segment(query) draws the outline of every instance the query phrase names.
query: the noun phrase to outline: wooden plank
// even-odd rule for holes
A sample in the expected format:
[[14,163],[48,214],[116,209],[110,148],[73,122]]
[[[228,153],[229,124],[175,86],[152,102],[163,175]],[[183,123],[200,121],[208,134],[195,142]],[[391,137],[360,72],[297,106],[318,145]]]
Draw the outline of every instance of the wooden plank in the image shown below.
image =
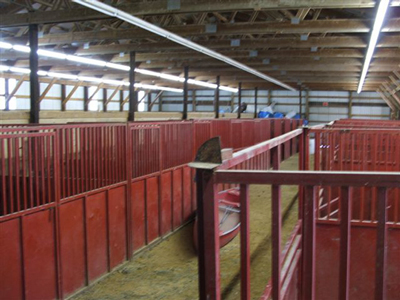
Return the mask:
[[44,100],[47,94],[50,90],[56,81],[56,78],[53,78],[46,88],[40,96],[38,102],[39,100],[39,104],[42,100]]

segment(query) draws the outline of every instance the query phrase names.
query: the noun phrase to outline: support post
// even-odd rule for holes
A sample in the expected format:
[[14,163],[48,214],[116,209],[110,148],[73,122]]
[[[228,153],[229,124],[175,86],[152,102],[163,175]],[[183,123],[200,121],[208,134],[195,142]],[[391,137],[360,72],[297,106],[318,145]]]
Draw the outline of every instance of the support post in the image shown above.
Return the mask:
[[88,86],[84,86],[83,89],[84,106],[84,111],[89,111],[89,88]]
[[188,103],[188,86],[189,72],[189,68],[190,67],[186,66],[184,68],[184,78],[185,80],[183,86],[183,109],[182,118],[183,120],[187,120],[187,115],[188,109],[187,111]]
[[130,52],[130,62],[129,81],[130,85],[129,86],[129,110],[128,121],[134,121],[135,119],[135,112],[137,112],[138,107],[138,103],[137,94],[135,90],[134,83],[135,85],[135,71],[134,73],[135,67],[135,52],[131,51],[133,52]]
[[207,299],[220,300],[220,267],[219,263],[220,259],[219,234],[219,222],[218,201],[209,201],[217,198],[217,186],[214,182],[212,170],[200,169],[196,169],[197,195],[198,231],[198,245],[199,285],[199,291],[200,299]]
[[[281,270],[282,266],[281,264],[282,260],[281,249],[281,232],[282,228],[281,205],[281,187],[278,185],[272,185],[272,299],[281,299]],[[271,150],[273,170],[280,170],[281,155],[282,153],[281,149],[281,144]]]
[[353,98],[351,90],[349,93],[348,111],[348,118],[351,119],[352,117],[352,104]]
[[151,110],[151,95],[152,95],[150,91],[147,95],[147,111],[150,112]]
[[105,88],[103,88],[103,112],[107,112],[107,89]]
[[66,109],[66,105],[65,101],[66,97],[66,86],[63,84],[61,84],[61,111],[65,111]]
[[9,87],[9,79],[7,78],[5,78],[5,93],[4,97],[5,101],[5,109],[7,112],[10,108],[9,107],[9,98],[10,94]]
[[196,90],[192,90],[192,111],[195,112],[196,112]]
[[29,27],[29,42],[30,48],[29,61],[30,71],[31,69],[30,76],[30,123],[39,123],[39,112],[40,106],[39,108],[40,87],[38,73],[37,75],[38,69],[38,56],[37,52],[38,48],[38,24],[30,24]]
[[352,196],[352,187],[341,187],[340,206],[340,249],[339,272],[339,299],[345,300],[349,300],[350,282],[350,255],[351,247],[350,243],[351,239],[351,218]]
[[378,187],[377,212],[377,228],[376,232],[377,236],[376,251],[375,293],[375,300],[382,299],[386,299],[386,288],[387,278],[386,274],[387,262],[387,243],[388,245],[387,236],[388,232],[387,227],[388,213],[387,209],[388,205],[388,193],[387,188]]
[[268,105],[271,105],[272,103],[272,91],[270,90],[268,90]]
[[214,107],[215,113],[215,118],[218,119],[219,117],[219,109],[220,91],[220,76],[217,76],[216,81],[217,87],[215,91],[215,103]]
[[240,119],[241,117],[241,96],[242,88],[242,84],[240,81],[238,89],[238,107],[237,118]]
[[124,99],[124,91],[122,88],[119,93],[119,111],[122,112],[123,112],[123,108],[124,104],[123,105]]
[[254,101],[255,99],[254,110],[254,118],[257,118],[257,108],[258,102],[257,104],[258,100],[258,87],[256,87],[255,90]]
[[299,109],[300,119],[302,116],[302,89],[300,85],[299,92]]
[[306,90],[306,112],[305,117],[308,121],[310,118],[310,112],[309,97],[309,90]]

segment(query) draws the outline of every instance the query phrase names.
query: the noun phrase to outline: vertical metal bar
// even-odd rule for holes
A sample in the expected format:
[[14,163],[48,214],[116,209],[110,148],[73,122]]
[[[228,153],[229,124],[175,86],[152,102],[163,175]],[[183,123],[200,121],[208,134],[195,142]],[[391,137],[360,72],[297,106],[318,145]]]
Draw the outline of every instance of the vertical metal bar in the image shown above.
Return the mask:
[[28,170],[29,176],[28,174],[29,180],[29,193],[30,203],[30,207],[33,207],[34,205],[34,197],[33,178],[33,167],[34,165],[32,155],[32,138],[28,138],[28,162],[27,167],[28,165]]
[[37,73],[38,71],[38,56],[37,52],[38,48],[38,24],[29,24],[29,43],[30,47],[29,60],[29,64],[31,72],[30,73],[30,123],[39,123],[39,116],[40,104],[39,106],[40,89],[39,78]]
[[199,253],[198,257],[199,273],[199,288],[200,300],[220,300],[220,281],[219,224],[219,216],[217,198],[217,186],[214,182],[212,171],[208,170],[196,169],[197,190],[198,212],[198,247]]
[[242,84],[243,83],[239,82],[238,93],[238,105],[237,118],[240,119],[241,117],[241,112],[240,107],[241,109],[241,104],[242,88]]
[[[23,197],[24,209],[27,209],[28,207],[28,198],[27,200],[28,195],[27,186],[26,167],[28,162],[26,162],[26,149],[25,138],[22,138],[21,141],[22,141],[22,145],[21,149],[22,153],[22,177],[21,175],[22,183]],[[0,146],[1,147],[2,147],[1,143]]]
[[103,112],[107,112],[107,89],[105,88],[103,88]]
[[189,72],[189,68],[190,67],[186,66],[184,68],[184,76],[185,80],[183,84],[183,111],[182,118],[183,120],[187,120],[188,106],[188,86]]
[[18,137],[14,139],[15,143],[14,149],[15,161],[15,189],[16,203],[17,211],[20,211],[21,209],[20,187],[20,175],[19,148],[19,139]]
[[250,220],[249,189],[248,185],[240,184],[240,223],[241,228],[240,241],[241,263],[241,300],[250,300],[250,227]]
[[45,204],[46,202],[46,195],[45,176],[45,157],[44,144],[45,142],[44,137],[41,137],[39,141],[40,141],[40,154],[39,156],[40,160],[41,172],[41,176],[42,200],[42,204]]
[[1,180],[2,193],[3,209],[3,215],[4,215],[8,214],[7,205],[7,200],[6,202],[7,197],[6,188],[6,159],[5,161],[6,151],[4,150],[5,144],[5,139],[1,138],[3,139],[0,139],[0,148],[1,168],[1,175],[2,173]]
[[303,299],[308,300],[315,300],[315,257],[316,235],[315,228],[316,230],[315,217],[315,190],[316,190],[314,186],[306,186],[305,189],[304,207],[303,222],[303,237],[304,239],[302,255],[303,255],[303,273],[302,277],[303,281]]
[[257,114],[258,98],[258,87],[255,88],[255,93],[254,97],[255,101],[254,108],[254,117],[255,119],[257,118]]
[[89,109],[89,103],[88,98],[89,100],[89,95],[87,94],[89,94],[88,90],[89,90],[88,86],[84,86],[83,89],[83,93],[84,107],[84,111],[88,111]]
[[349,300],[350,270],[350,252],[351,248],[350,244],[351,238],[351,218],[352,196],[352,188],[348,187],[341,187],[340,206],[340,254],[339,277],[339,299],[344,300]]
[[135,73],[134,71],[136,63],[135,62],[135,52],[131,51],[133,52],[130,52],[130,61],[129,82],[130,82],[129,89],[129,108],[128,121],[134,121],[135,119],[135,113],[137,110],[138,103],[137,94],[134,87],[135,81]]
[[216,81],[217,86],[215,90],[215,104],[214,108],[215,114],[215,118],[218,119],[219,117],[220,98],[220,76],[217,76]]
[[60,97],[61,101],[61,111],[65,111],[66,109],[66,103],[64,102],[66,97],[66,86],[63,84],[61,84],[61,93]]
[[[272,299],[281,299],[281,265],[282,261],[281,252],[281,231],[282,227],[281,208],[281,189],[280,185],[272,185]],[[280,170],[281,156],[282,152],[281,149],[281,144],[271,150],[273,170]]]
[[377,245],[376,256],[375,295],[375,300],[386,299],[386,274],[387,252],[387,211],[388,193],[387,188],[378,187],[377,208]]
[[[49,136],[45,138],[46,144],[46,148],[47,156],[46,160],[47,176],[47,193],[48,203],[53,202],[51,201],[56,199],[52,199],[52,195],[51,191],[52,187],[51,178],[51,174],[50,170],[51,164],[51,154],[50,156],[51,151],[50,146],[51,148],[50,142],[51,144],[51,136]],[[54,177],[57,174],[53,174]],[[53,188],[55,189],[56,187],[54,186]]]
[[12,154],[12,150],[13,140],[14,139],[10,138],[8,140],[8,172],[9,182],[8,180],[9,186],[9,213],[11,213],[15,212],[14,207],[14,196],[13,177],[13,167],[12,163],[13,161]]

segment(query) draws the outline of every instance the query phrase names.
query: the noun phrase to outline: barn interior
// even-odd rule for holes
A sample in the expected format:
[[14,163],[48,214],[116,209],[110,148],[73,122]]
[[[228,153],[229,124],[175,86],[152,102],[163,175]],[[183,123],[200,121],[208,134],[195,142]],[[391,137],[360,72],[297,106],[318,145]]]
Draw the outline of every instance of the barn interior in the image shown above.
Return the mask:
[[213,1],[163,0],[0,0],[0,299],[376,299],[397,299],[400,292],[400,148],[400,1],[396,0]]

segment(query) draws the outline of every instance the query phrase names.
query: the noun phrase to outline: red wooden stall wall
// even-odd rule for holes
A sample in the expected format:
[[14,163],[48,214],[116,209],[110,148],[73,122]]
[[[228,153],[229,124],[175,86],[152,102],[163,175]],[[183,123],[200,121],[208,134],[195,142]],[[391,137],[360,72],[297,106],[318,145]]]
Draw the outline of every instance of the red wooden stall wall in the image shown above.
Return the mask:
[[[92,283],[130,258],[135,252],[175,230],[192,219],[196,206],[194,171],[187,166],[202,143],[213,136],[220,136],[223,147],[242,148],[266,140],[293,128],[284,125],[284,120],[208,120],[202,121],[114,124],[85,124],[0,128],[0,299],[63,299]],[[300,126],[300,121],[293,121],[294,126]]]

